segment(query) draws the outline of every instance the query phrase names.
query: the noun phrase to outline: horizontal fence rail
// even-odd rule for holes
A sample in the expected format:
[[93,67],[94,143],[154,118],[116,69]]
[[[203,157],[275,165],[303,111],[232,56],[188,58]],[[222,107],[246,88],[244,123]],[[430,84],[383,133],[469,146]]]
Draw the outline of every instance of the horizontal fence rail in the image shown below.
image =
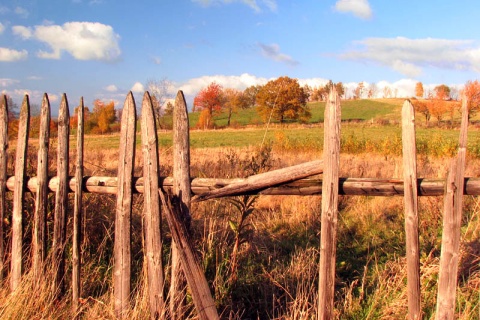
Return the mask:
[[[404,196],[404,181],[400,179],[368,178],[353,178],[341,177],[339,181],[339,195],[380,196]],[[270,195],[288,195],[309,196],[322,194],[322,179],[307,178],[244,193],[239,193],[235,195],[247,194]],[[106,176],[83,176],[82,190],[87,193],[110,194],[117,194],[118,186],[118,177]],[[220,178],[192,178],[191,183],[191,190],[193,195],[201,195],[207,192],[245,181],[247,179],[239,178],[226,179]],[[429,179],[417,178],[418,196],[444,196],[446,181],[441,179]],[[480,178],[465,177],[463,195],[480,195]],[[133,177],[134,193],[144,193],[144,177]],[[159,187],[170,191],[173,187],[173,177],[159,177]],[[37,192],[38,177],[27,177],[27,187],[30,192]],[[58,187],[58,177],[49,177],[48,187],[50,192],[55,192]],[[8,191],[14,191],[15,176],[8,176],[6,184]],[[74,192],[76,181],[75,177],[69,177],[69,192]]]

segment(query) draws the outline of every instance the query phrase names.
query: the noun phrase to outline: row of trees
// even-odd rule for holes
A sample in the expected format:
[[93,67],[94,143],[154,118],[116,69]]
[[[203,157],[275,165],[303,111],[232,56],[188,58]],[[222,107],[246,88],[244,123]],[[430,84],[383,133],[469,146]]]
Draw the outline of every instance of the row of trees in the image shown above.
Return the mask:
[[[461,105],[456,96],[452,98],[452,94],[457,94],[451,88],[444,84],[435,87],[433,91],[427,94],[427,99],[420,99],[412,101],[417,112],[423,115],[427,125],[433,115],[436,118],[438,123],[448,118],[452,121],[455,113],[461,111]],[[459,94],[466,96],[468,103],[468,115],[469,121],[480,109],[480,82],[476,80],[474,81],[469,81],[465,84],[464,88]],[[422,82],[417,82],[415,90],[415,95],[418,97],[423,97],[425,93]]]

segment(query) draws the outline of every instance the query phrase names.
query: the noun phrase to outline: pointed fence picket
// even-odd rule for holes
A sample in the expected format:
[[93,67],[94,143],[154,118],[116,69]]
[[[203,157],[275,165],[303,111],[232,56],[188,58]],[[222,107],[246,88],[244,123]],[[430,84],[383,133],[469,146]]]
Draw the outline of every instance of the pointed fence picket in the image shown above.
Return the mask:
[[[169,297],[174,303],[166,307],[164,267],[162,263],[161,205],[171,232],[178,259],[200,319],[215,319],[219,317],[207,282],[194,251],[188,230],[190,202],[203,200],[241,194],[285,195],[309,195],[322,194],[322,219],[318,319],[334,319],[333,308],[336,250],[336,223],[338,211],[338,195],[404,196],[409,313],[409,319],[421,319],[417,197],[445,195],[444,224],[436,319],[445,319],[454,317],[460,234],[462,195],[480,195],[480,178],[464,178],[467,127],[468,121],[465,98],[459,152],[447,180],[418,179],[416,175],[414,117],[413,109],[409,101],[405,102],[402,114],[404,163],[404,179],[339,178],[340,101],[334,90],[330,94],[325,117],[325,152],[324,159],[256,175],[245,179],[190,178],[189,135],[187,107],[182,92],[178,92],[174,112],[174,177],[160,177],[156,128],[151,98],[146,92],[142,104],[142,133],[143,177],[134,177],[136,122],[136,107],[132,92],[127,95],[122,113],[121,134],[117,177],[83,176],[83,113],[79,111],[75,178],[68,177],[69,151],[69,111],[67,97],[63,95],[59,115],[57,170],[56,177],[48,177],[48,160],[50,105],[46,94],[42,101],[37,173],[37,177],[27,177],[25,164],[29,127],[29,99],[26,95],[21,107],[15,162],[15,176],[7,177],[8,109],[6,96],[2,96],[0,103],[0,222],[6,215],[7,191],[13,191],[10,282],[12,292],[18,287],[22,278],[23,218],[24,193],[27,189],[36,193],[32,247],[32,270],[38,279],[42,275],[46,257],[46,204],[49,191],[56,194],[51,268],[57,272],[52,288],[57,297],[62,294],[65,271],[66,221],[69,192],[74,192],[72,262],[72,305],[74,314],[78,314],[81,291],[81,250],[82,192],[117,195],[114,250],[114,307],[117,318],[128,317],[131,301],[131,232],[132,198],[134,193],[144,193],[144,245],[151,318],[178,318],[176,311],[182,302]],[[3,239],[0,243],[0,279],[5,271]],[[306,178],[324,172],[323,180]],[[176,285],[174,290],[184,290],[184,285]],[[3,227],[0,223],[0,241],[3,237]],[[83,98],[79,105],[83,111]],[[183,296],[174,291],[171,295]]]

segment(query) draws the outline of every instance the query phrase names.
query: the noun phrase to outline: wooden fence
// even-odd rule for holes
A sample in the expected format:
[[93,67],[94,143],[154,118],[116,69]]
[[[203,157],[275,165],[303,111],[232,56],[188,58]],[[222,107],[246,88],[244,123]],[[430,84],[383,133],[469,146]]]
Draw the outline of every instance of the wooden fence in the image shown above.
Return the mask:
[[[156,127],[150,95],[146,91],[141,108],[141,125],[143,166],[143,177],[134,177],[135,141],[137,119],[135,102],[132,93],[127,94],[122,114],[120,146],[117,177],[83,176],[83,99],[81,99],[78,117],[77,146],[74,177],[69,177],[69,108],[66,94],[61,100],[58,122],[57,177],[48,177],[48,156],[50,136],[50,105],[46,93],[42,100],[37,173],[36,177],[26,177],[26,158],[29,128],[29,98],[25,96],[20,112],[14,176],[7,177],[8,109],[6,96],[2,96],[0,112],[0,222],[6,215],[7,191],[13,191],[11,258],[10,268],[4,265],[5,249],[0,240],[0,277],[9,272],[11,292],[15,292],[21,281],[23,272],[23,218],[24,194],[27,189],[36,193],[32,247],[32,269],[36,279],[40,279],[47,254],[46,236],[47,197],[49,192],[55,192],[55,204],[51,268],[57,274],[51,288],[57,297],[64,293],[66,230],[68,193],[74,193],[72,260],[72,301],[74,312],[78,311],[81,294],[80,255],[80,229],[82,221],[82,192],[116,194],[116,203],[113,276],[115,313],[118,318],[123,318],[130,307],[131,259],[131,233],[132,197],[134,193],[144,193],[144,206],[145,236],[144,247],[151,318],[162,318],[166,309],[172,319],[176,319],[175,310],[182,302],[180,291],[187,284],[200,319],[219,319],[209,287],[189,237],[186,222],[190,219],[190,202],[243,194],[294,195],[322,194],[321,234],[318,303],[318,319],[333,319],[338,195],[404,196],[409,319],[421,319],[418,217],[417,196],[444,195],[444,217],[436,316],[437,320],[454,318],[463,194],[480,195],[480,178],[464,178],[468,118],[465,98],[462,104],[462,121],[458,156],[453,161],[447,181],[417,179],[416,168],[414,111],[412,105],[407,99],[402,108],[402,132],[404,163],[404,179],[340,178],[338,174],[340,161],[340,126],[341,110],[339,97],[333,87],[327,101],[325,113],[324,159],[252,176],[245,179],[230,179],[190,178],[190,169],[188,112],[183,94],[180,90],[175,101],[173,126],[174,144],[174,166],[173,177],[160,177]],[[165,276],[162,260],[161,208],[172,235],[172,272],[168,307],[164,293]],[[323,172],[323,179],[307,179]],[[3,239],[3,227],[0,223],[0,239]]]

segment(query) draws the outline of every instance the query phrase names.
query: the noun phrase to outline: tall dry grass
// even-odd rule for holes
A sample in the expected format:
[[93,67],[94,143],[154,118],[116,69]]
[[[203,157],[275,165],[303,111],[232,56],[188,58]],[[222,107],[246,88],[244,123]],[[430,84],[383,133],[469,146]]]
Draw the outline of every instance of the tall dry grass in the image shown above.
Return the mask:
[[[192,236],[220,313],[223,319],[315,319],[317,296],[321,202],[321,196],[253,196],[245,200],[240,198],[213,200],[192,205]],[[399,197],[356,197],[340,197],[335,310],[337,319],[404,319],[407,314],[405,244],[403,222],[403,199]],[[114,196],[86,194],[85,199],[85,220],[83,225],[82,262],[82,301],[78,317],[86,319],[113,319],[112,273]],[[262,150],[251,148],[192,149],[192,175],[208,177],[243,177],[254,173],[300,163],[320,158],[318,151],[298,150],[283,150],[270,145]],[[462,226],[461,261],[457,294],[457,314],[459,319],[478,319],[480,307],[480,201],[478,197],[465,196]],[[9,292],[7,278],[0,291],[0,319],[58,319],[73,318],[69,291],[61,300],[53,300],[48,287],[52,275],[48,268],[40,287],[35,287],[35,279],[27,272],[19,289],[14,293]],[[442,227],[443,197],[422,197],[420,201],[421,287],[424,318],[431,320],[434,316]],[[148,319],[148,300],[146,290],[142,246],[142,195],[135,195],[132,244],[134,278],[130,319]],[[341,159],[341,177],[402,177],[402,159],[395,156],[374,154],[352,155],[344,154]],[[86,154],[86,175],[115,175],[118,156],[115,151],[106,150]],[[421,156],[418,161],[420,177],[445,178],[449,159]],[[171,149],[162,149],[161,154],[161,175],[171,175]],[[468,159],[466,171],[467,176],[480,176],[478,159]],[[187,294],[188,303],[183,315],[184,319],[196,319],[196,313]],[[168,229],[164,225],[165,243],[165,261],[168,269],[170,239]],[[31,221],[27,220],[26,243],[30,242]],[[141,160],[137,159],[136,175],[141,175]],[[69,247],[66,254],[70,258]]]

